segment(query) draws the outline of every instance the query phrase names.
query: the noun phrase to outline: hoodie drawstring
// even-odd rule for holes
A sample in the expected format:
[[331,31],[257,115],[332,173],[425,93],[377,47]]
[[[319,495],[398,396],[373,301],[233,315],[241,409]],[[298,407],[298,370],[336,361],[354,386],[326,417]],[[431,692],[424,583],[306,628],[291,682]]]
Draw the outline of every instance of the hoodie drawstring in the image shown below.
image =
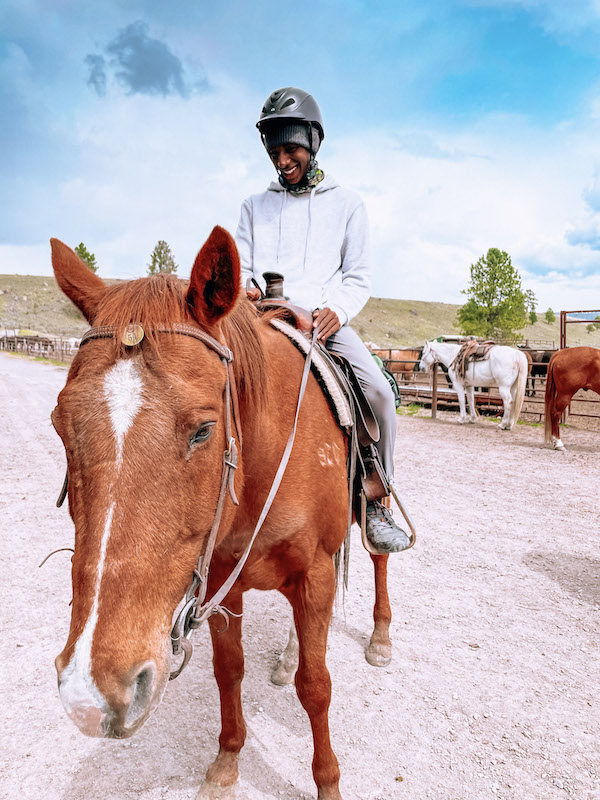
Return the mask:
[[282,235],[282,221],[285,208],[287,201],[287,192],[285,189],[282,193],[282,201],[280,210],[278,230],[278,237],[276,253],[276,263],[278,266],[279,262],[280,247]]
[[[308,255],[309,243],[312,225],[312,210],[313,198],[317,188],[316,186],[311,189],[309,196],[308,209],[308,218],[303,259],[303,272],[305,274]],[[282,198],[278,226],[278,236],[276,254],[276,264],[279,265],[279,259],[282,236],[282,223],[287,201],[288,191],[286,189],[282,193]]]
[[305,273],[308,253],[310,234],[311,234],[312,212],[312,207],[313,199],[316,189],[316,185],[311,191],[309,196],[308,215],[308,222],[307,229],[304,252],[303,267],[303,273]]

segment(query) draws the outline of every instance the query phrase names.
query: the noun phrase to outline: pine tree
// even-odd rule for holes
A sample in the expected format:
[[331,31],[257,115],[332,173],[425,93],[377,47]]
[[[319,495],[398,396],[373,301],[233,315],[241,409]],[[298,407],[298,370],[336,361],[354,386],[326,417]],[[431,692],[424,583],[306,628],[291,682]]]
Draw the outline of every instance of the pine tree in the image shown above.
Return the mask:
[[82,242],[74,248],[74,251],[85,264],[95,273],[97,272],[98,268],[94,254],[89,252],[83,242]]
[[527,319],[527,303],[536,302],[532,292],[528,297],[521,287],[521,279],[517,270],[512,265],[510,257],[506,252],[492,248],[475,263],[471,265],[471,276],[469,288],[463,291],[469,298],[466,304],[461,307],[458,312],[457,321],[463,333],[508,341],[516,339],[518,332],[525,326]]
[[160,239],[151,254],[151,260],[148,264],[148,275],[153,275],[161,273],[176,273],[178,268],[170,248],[166,241]]
[[525,304],[527,312],[529,317],[529,321],[532,325],[536,323],[538,318],[536,311],[537,300],[533,291],[531,290],[526,290],[524,294],[525,294]]

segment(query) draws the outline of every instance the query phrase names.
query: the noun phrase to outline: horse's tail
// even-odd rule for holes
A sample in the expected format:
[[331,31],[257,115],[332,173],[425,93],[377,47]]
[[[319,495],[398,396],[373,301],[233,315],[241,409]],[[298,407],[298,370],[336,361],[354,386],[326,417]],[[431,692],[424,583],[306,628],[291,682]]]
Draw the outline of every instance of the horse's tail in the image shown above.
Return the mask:
[[519,358],[518,367],[518,371],[515,394],[513,398],[511,418],[510,422],[511,428],[518,421],[524,400],[527,382],[529,366],[526,357],[521,353],[522,358]]
[[545,421],[544,428],[545,442],[548,443],[552,441],[552,413],[554,409],[557,394],[554,373],[554,361],[551,359],[548,366],[547,373],[547,378],[545,392]]

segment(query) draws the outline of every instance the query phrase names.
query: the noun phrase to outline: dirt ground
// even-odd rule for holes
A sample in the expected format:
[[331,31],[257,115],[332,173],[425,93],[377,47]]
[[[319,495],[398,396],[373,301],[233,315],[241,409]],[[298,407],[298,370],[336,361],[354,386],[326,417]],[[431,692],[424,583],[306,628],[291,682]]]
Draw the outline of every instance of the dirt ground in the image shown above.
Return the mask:
[[[418,525],[419,539],[413,551],[390,558],[394,659],[387,669],[370,668],[362,654],[371,630],[372,572],[369,558],[355,535],[351,561],[350,592],[334,613],[327,659],[334,683],[330,718],[333,744],[341,764],[343,800],[450,800],[600,798],[599,626],[600,576],[598,493],[600,474],[600,433],[566,429],[562,437],[568,452],[556,453],[544,447],[542,428],[522,425],[506,434],[490,420],[462,427],[451,412],[436,420],[399,416],[396,482]],[[54,508],[66,463],[48,417],[66,377],[65,369],[0,353],[1,658],[0,695],[0,798],[28,800],[192,800],[215,751],[220,721],[207,630],[197,632],[192,664],[167,690],[162,705],[133,739],[118,742],[86,739],[64,714],[57,693],[53,660],[67,639],[70,593],[70,553],[57,553],[40,570],[37,566],[50,550],[72,544],[73,532],[66,508]],[[309,726],[292,687],[275,687],[268,677],[285,640],[289,616],[284,600],[274,593],[253,593],[247,598],[245,616],[246,677],[243,697],[249,736],[242,757],[238,800],[306,800],[316,796],[310,768],[312,753]]]

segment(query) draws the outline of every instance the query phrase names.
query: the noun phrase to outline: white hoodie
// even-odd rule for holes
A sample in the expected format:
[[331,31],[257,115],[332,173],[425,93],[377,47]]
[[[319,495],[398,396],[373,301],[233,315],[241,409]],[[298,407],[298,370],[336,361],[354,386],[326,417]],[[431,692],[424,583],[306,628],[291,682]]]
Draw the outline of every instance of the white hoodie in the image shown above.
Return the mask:
[[368,261],[368,224],[365,207],[359,195],[338,185],[333,178],[327,176],[310,191],[298,195],[288,191],[273,181],[265,192],[252,196],[244,201],[235,239],[240,254],[242,271],[242,287],[251,276],[263,286],[262,274],[270,270],[284,275],[284,293],[293,303],[309,310],[328,307],[337,313],[341,325],[347,324],[364,306],[370,295],[370,269]]

